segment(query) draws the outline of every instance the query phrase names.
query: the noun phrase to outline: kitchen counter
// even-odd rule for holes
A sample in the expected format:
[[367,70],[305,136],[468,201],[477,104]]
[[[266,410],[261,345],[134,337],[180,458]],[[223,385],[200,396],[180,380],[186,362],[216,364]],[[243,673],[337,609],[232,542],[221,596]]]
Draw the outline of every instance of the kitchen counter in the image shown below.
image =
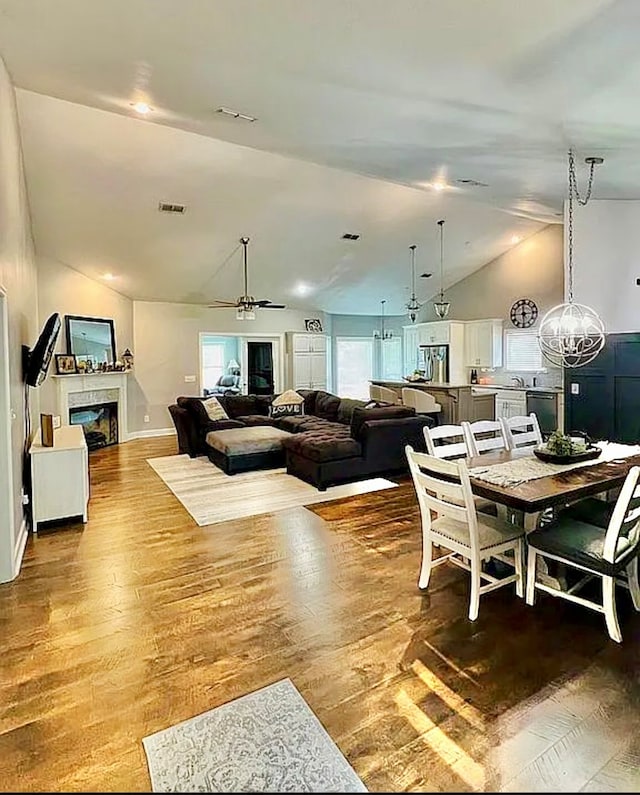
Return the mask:
[[471,383],[445,383],[380,380],[371,380],[372,384],[386,387],[394,390],[401,397],[401,389],[407,387],[429,392],[442,407],[439,419],[441,424],[459,424],[463,421],[473,422],[482,419],[495,419],[494,400],[486,400],[492,393],[488,391],[483,393],[474,394]]
[[522,387],[514,385],[492,384],[474,384],[472,388],[482,390],[501,391],[506,390],[513,391],[551,393],[560,393],[564,391],[561,387],[549,386],[536,386]]

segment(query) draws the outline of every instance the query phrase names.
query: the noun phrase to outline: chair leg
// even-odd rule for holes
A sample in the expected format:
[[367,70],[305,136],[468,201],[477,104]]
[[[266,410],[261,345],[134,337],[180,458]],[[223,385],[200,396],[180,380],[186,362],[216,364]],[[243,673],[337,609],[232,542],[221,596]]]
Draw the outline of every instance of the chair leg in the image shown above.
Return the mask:
[[622,640],[622,638],[617,618],[615,599],[615,578],[608,576],[602,576],[603,603],[607,627],[610,637],[619,644]]
[[629,589],[634,607],[638,611],[640,611],[640,587],[638,577],[638,557],[635,557],[626,567]]
[[527,571],[526,594],[526,603],[529,605],[534,605],[535,601],[536,563],[537,553],[532,547],[528,547],[527,558]]
[[475,621],[478,615],[479,609],[480,593],[481,579],[480,575],[482,563],[481,560],[472,558],[470,559],[471,569],[471,590],[469,612],[469,618],[471,621]]
[[514,554],[515,572],[517,577],[516,584],[516,595],[521,598],[524,598],[525,592],[524,561],[525,548],[524,543],[524,539],[520,537],[514,549]]
[[423,535],[423,540],[422,559],[419,577],[418,586],[421,589],[425,589],[428,587],[432,565],[432,545],[430,537]]

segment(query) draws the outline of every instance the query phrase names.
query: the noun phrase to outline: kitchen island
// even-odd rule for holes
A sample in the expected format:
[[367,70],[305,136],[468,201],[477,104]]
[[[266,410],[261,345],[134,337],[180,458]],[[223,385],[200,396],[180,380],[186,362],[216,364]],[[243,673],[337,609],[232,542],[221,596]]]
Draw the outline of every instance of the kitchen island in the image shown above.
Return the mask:
[[377,380],[371,380],[372,385],[383,386],[393,390],[401,397],[401,392],[403,387],[415,388],[430,393],[443,408],[439,418],[440,424],[453,424],[458,425],[463,421],[473,422],[483,419],[495,420],[495,402],[493,394],[475,394],[471,384],[420,382]]

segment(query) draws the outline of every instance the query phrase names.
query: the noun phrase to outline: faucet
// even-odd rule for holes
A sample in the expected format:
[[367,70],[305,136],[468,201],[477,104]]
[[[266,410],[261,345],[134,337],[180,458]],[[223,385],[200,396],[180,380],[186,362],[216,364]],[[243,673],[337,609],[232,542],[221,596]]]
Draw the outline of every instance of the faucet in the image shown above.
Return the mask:
[[514,383],[515,381],[516,386],[524,388],[525,384],[523,378],[519,376],[515,376],[511,379]]

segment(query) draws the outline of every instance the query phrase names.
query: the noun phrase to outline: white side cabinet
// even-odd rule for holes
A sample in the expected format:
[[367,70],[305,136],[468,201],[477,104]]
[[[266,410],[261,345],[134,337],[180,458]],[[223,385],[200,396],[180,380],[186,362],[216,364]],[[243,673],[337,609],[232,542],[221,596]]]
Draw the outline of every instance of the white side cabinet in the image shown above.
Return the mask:
[[327,337],[323,334],[289,332],[287,336],[287,347],[289,367],[289,382],[292,389],[305,389],[326,390],[328,381]]
[[41,443],[39,430],[30,448],[32,484],[32,511],[34,533],[38,528],[38,523],[82,515],[82,521],[86,522],[89,497],[89,474],[88,451],[82,425],[66,425],[54,430],[54,446],[45,448]]
[[493,368],[502,366],[503,356],[503,324],[501,319],[486,319],[488,320],[468,321],[465,325],[465,363],[467,367],[480,367]]
[[418,328],[415,326],[403,326],[403,333],[404,369],[404,375],[412,374],[418,365],[418,353],[419,339]]

